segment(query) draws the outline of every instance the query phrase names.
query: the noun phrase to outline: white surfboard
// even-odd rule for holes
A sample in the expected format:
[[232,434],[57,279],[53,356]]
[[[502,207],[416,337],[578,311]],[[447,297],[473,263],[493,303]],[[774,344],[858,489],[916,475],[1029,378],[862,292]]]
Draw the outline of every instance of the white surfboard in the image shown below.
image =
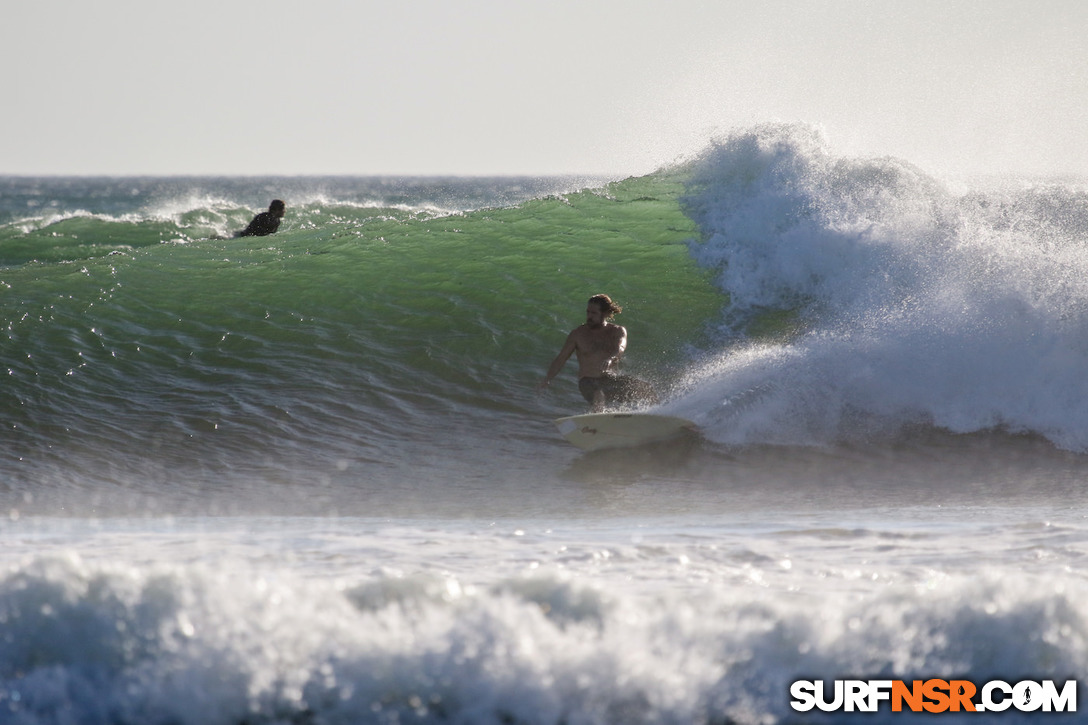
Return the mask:
[[695,424],[685,419],[671,416],[643,413],[593,413],[560,418],[554,421],[561,434],[574,445],[588,451],[610,448],[632,447],[672,439],[695,429]]

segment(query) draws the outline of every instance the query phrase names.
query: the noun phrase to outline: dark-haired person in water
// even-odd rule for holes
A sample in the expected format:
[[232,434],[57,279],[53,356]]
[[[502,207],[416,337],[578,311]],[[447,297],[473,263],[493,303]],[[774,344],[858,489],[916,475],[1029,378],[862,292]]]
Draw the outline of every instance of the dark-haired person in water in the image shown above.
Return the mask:
[[257,214],[246,228],[235,235],[236,237],[265,236],[272,234],[278,230],[280,222],[285,213],[285,205],[282,200],[276,199],[271,202],[268,211]]
[[613,317],[623,310],[607,294],[597,294],[588,300],[586,312],[586,322],[571,332],[561,350],[550,366],[538,388],[544,389],[561,370],[572,354],[576,354],[579,370],[579,389],[595,413],[611,406],[628,406],[658,403],[658,398],[648,383],[630,376],[618,375],[614,370],[626,349],[627,333],[624,327],[612,322]]

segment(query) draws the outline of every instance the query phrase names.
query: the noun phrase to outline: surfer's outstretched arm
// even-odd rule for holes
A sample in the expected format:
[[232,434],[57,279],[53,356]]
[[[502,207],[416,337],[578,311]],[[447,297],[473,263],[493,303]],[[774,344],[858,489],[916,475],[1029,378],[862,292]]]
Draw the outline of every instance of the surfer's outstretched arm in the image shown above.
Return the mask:
[[576,348],[577,341],[573,331],[568,337],[563,347],[551,364],[545,376],[538,386],[541,390],[548,386],[551,380],[558,374],[574,352]]

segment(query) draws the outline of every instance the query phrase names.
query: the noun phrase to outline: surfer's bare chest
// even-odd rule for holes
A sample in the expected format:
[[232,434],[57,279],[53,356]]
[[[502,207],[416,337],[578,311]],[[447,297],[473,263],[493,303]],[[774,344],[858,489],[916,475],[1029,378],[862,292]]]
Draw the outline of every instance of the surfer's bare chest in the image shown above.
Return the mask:
[[576,348],[580,356],[585,356],[591,358],[609,358],[618,354],[622,348],[623,331],[621,327],[611,325],[600,329],[583,328],[577,338],[577,344]]

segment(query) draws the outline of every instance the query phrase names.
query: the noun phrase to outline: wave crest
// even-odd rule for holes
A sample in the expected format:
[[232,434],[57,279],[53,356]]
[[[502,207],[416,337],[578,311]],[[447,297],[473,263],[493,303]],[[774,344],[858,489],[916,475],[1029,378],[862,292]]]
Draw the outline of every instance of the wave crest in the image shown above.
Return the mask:
[[[713,269],[719,286],[731,296],[722,331],[735,340],[757,314],[769,309],[794,311],[801,328],[790,340],[756,348],[728,348],[692,376],[692,392],[680,406],[709,425],[712,437],[728,442],[829,443],[924,423],[962,433],[995,428],[1043,435],[1062,448],[1088,449],[1088,417],[1077,403],[1087,393],[1081,369],[1088,354],[1088,258],[1083,244],[1088,215],[1088,196],[1070,187],[996,188],[957,195],[919,169],[897,159],[849,159],[833,155],[818,132],[808,127],[773,124],[738,133],[713,145],[698,162],[686,202],[702,233],[692,252],[700,264]],[[722,416],[734,396],[754,388],[769,391],[737,415]]]

